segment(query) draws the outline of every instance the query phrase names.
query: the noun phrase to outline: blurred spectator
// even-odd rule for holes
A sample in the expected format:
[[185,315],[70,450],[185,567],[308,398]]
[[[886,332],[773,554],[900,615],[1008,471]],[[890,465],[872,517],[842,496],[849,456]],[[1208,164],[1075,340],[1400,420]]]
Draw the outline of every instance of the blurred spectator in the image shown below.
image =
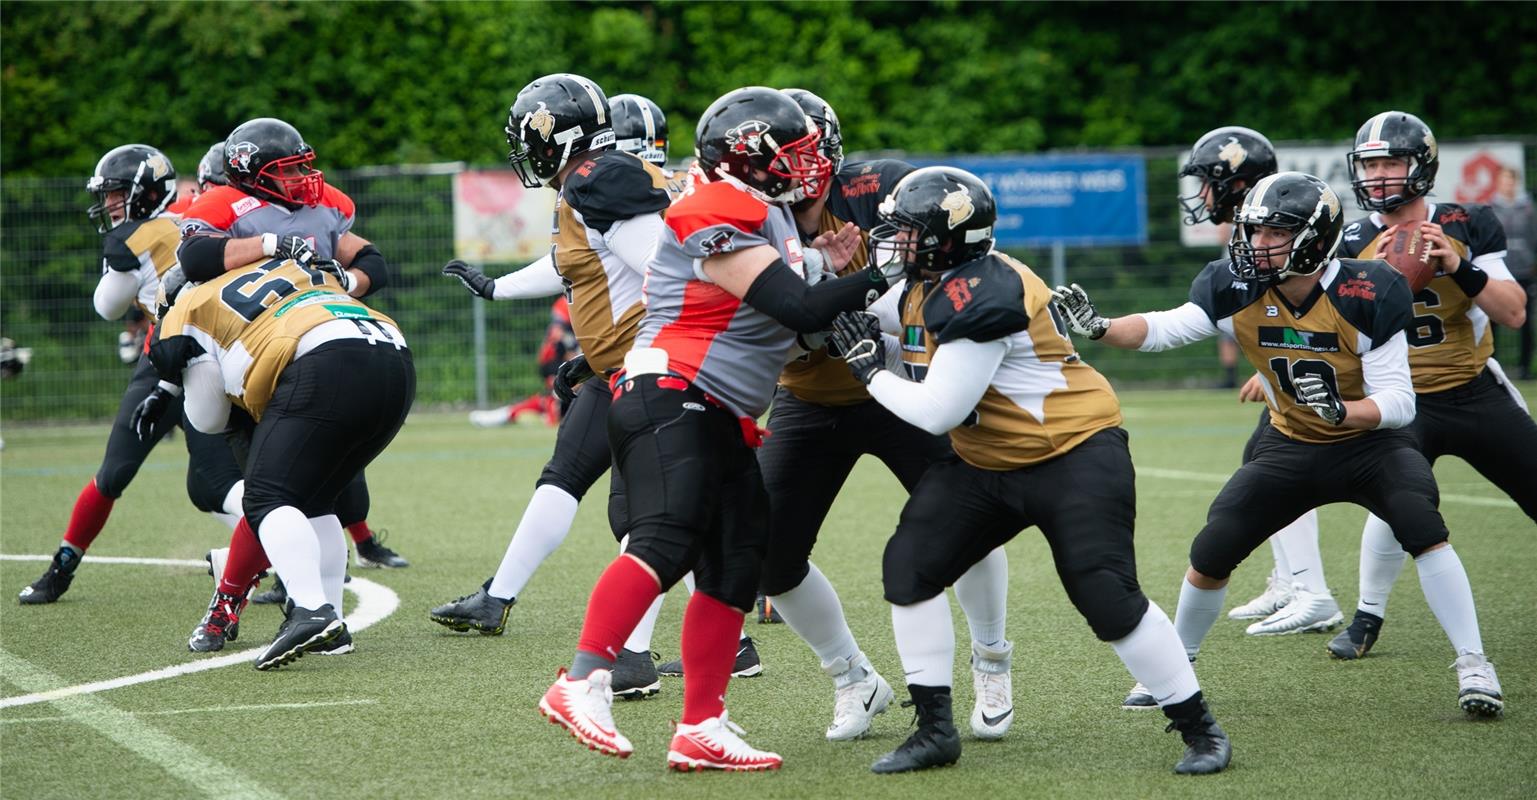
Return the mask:
[[1509,166],[1501,169],[1497,177],[1495,193],[1491,200],[1491,206],[1504,228],[1507,241],[1506,265],[1519,284],[1526,290],[1528,298],[1528,311],[1526,320],[1520,329],[1520,353],[1516,371],[1523,380],[1532,379],[1533,324],[1531,304],[1534,294],[1534,249],[1537,245],[1537,223],[1531,195],[1519,185],[1517,172]]
[[551,392],[551,384],[556,371],[560,364],[580,354],[571,322],[569,306],[565,297],[560,295],[551,307],[551,319],[544,342],[539,353],[539,372],[544,385],[541,391],[517,403],[493,409],[470,411],[469,422],[479,427],[496,427],[514,422],[522,415],[530,414],[542,417],[549,426],[558,425],[561,411],[557,400]]

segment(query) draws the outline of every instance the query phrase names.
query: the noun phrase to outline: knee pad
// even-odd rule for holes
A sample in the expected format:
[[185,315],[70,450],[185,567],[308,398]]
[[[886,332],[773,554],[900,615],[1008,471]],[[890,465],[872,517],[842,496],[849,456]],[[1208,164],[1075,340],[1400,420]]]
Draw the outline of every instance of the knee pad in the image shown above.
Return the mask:
[[630,532],[624,552],[640,560],[650,567],[657,577],[663,592],[667,591],[693,569],[694,551],[679,538],[660,535],[654,530],[642,529]]
[[797,565],[790,567],[777,563],[771,553],[769,558],[765,559],[761,581],[762,591],[765,595],[776,596],[793,590],[803,582],[809,573],[810,567],[809,561],[801,559]]
[[1070,599],[1098,639],[1107,642],[1117,641],[1129,635],[1139,625],[1149,606],[1149,601],[1136,584],[1135,578],[1128,578],[1105,569],[1093,569],[1071,577],[1065,582]]
[[1200,574],[1219,580],[1224,580],[1230,577],[1238,562],[1233,556],[1233,548],[1224,544],[1221,535],[1209,525],[1197,535],[1191,544],[1189,558],[1191,566]]
[[140,464],[130,463],[117,460],[108,460],[102,464],[95,478],[95,483],[98,491],[103,495],[114,500],[121,497],[139,469]]
[[745,612],[751,610],[755,604],[760,574],[757,560],[750,557],[728,558],[728,563],[700,571],[696,569],[696,590],[715,598],[731,607]]
[[889,540],[883,554],[882,577],[884,598],[892,604],[906,606],[929,600],[943,592],[946,586],[924,578],[925,549],[917,536],[903,536],[900,530]]

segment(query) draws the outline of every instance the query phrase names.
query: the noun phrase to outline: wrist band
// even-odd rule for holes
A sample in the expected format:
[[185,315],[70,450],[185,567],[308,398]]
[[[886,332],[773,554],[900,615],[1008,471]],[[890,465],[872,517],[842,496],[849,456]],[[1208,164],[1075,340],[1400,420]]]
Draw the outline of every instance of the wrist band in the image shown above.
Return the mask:
[[1488,274],[1464,258],[1460,263],[1458,270],[1449,276],[1468,297],[1474,297],[1484,289],[1489,280]]

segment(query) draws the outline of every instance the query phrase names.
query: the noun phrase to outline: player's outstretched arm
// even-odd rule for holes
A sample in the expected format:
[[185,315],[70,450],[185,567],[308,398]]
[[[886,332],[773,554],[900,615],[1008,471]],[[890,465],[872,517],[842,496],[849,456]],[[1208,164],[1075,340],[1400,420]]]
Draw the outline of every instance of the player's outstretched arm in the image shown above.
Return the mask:
[[1148,326],[1139,314],[1112,319],[1101,316],[1083,288],[1075,283],[1068,286],[1059,286],[1052,292],[1053,302],[1074,333],[1113,346],[1125,349],[1139,348],[1147,337]]

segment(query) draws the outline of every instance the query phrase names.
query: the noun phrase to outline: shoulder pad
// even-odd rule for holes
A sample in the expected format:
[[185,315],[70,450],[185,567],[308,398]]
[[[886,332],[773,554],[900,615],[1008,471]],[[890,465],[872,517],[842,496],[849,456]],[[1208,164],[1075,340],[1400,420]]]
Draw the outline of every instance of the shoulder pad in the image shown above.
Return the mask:
[[667,209],[670,203],[665,178],[660,171],[630,154],[615,150],[598,152],[579,162],[566,178],[561,189],[562,199],[580,214],[587,227],[604,233],[616,222]]
[[1502,225],[1490,207],[1483,205],[1463,205],[1448,203],[1437,205],[1434,222],[1441,224],[1448,235],[1465,243],[1469,249],[1469,260],[1485,254],[1508,250],[1506,235]]
[[878,159],[846,164],[839,170],[831,187],[827,207],[840,219],[852,222],[862,230],[868,231],[878,224],[877,207],[900,180],[916,168],[897,159]]
[[940,344],[964,338],[979,342],[996,340],[1026,329],[1030,320],[1025,307],[1024,285],[1019,273],[994,256],[988,256],[964,265],[936,283],[935,289],[924,302],[923,315],[926,328]]
[[1190,301],[1203,309],[1214,324],[1222,319],[1229,317],[1258,300],[1266,290],[1266,286],[1257,281],[1247,281],[1239,278],[1231,271],[1229,259],[1223,258],[1208,263],[1192,282],[1189,297]]
[[228,232],[238,218],[265,205],[265,201],[249,195],[231,186],[217,186],[198,196],[182,215],[181,226],[184,232],[211,229]]
[[1364,251],[1367,246],[1373,242],[1383,228],[1373,223],[1371,216],[1365,216],[1349,221],[1343,229],[1338,255],[1341,258],[1354,258]]
[[1374,347],[1406,328],[1411,323],[1413,299],[1405,278],[1383,260],[1339,259],[1340,272],[1328,289],[1330,300],[1344,319],[1371,339]]
[[103,272],[109,269],[124,272],[134,272],[140,268],[141,263],[137,255],[126,242],[141,226],[146,220],[129,220],[103,234],[102,259]]
[[355,205],[351,198],[341,190],[326,182],[323,189],[320,205],[337,209],[345,219],[352,219],[355,215]]
[[745,233],[755,233],[767,220],[768,208],[765,203],[725,182],[714,182],[696,186],[693,192],[680,199],[668,209],[665,222],[680,242],[685,242],[693,235],[708,228],[719,226],[729,226]]

